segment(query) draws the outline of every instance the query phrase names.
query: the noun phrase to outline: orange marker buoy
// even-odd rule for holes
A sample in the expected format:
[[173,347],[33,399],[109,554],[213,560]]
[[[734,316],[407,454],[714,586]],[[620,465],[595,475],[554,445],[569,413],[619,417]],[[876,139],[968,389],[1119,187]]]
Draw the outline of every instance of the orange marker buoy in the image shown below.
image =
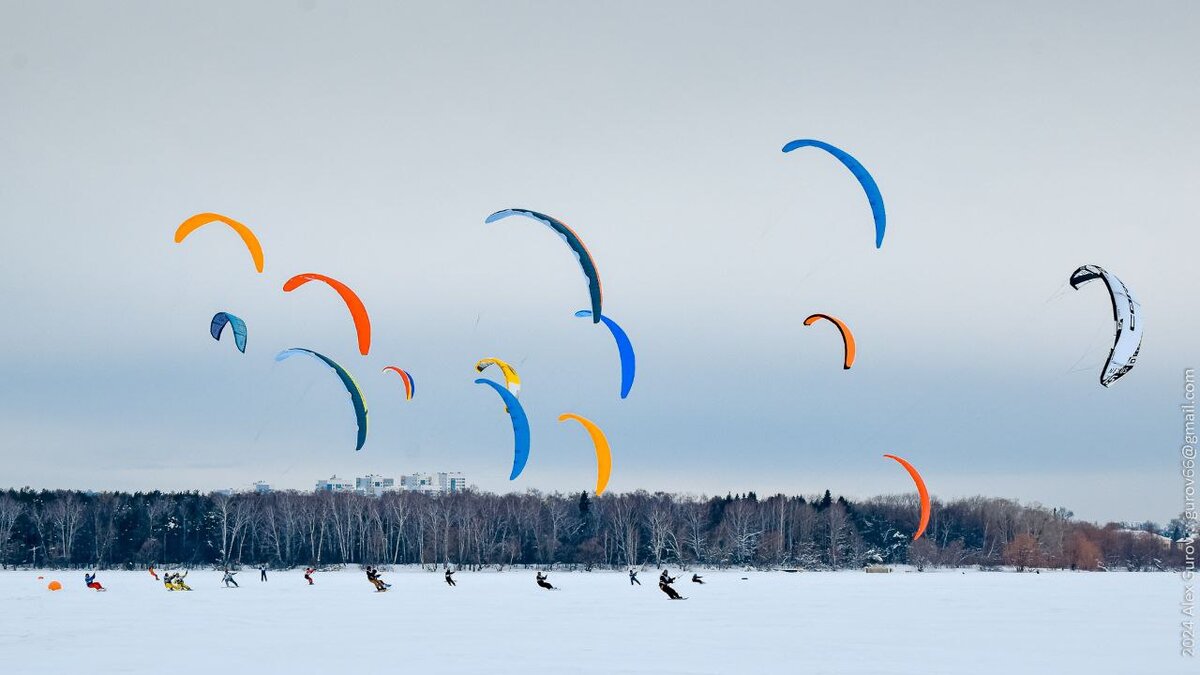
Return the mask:
[[57,591],[62,590],[62,586],[60,582],[56,580],[49,582],[47,588],[51,591]]

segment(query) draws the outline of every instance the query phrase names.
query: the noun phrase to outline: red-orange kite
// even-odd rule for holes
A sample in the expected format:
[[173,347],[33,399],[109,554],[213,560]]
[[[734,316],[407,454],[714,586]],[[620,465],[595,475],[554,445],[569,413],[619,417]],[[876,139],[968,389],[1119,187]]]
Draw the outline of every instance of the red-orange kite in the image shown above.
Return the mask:
[[918,491],[920,502],[920,520],[916,531],[913,537],[913,542],[921,537],[925,531],[930,518],[930,498],[925,484],[922,478],[915,468],[907,461],[897,456],[886,454],[883,457],[892,459],[901,464],[910,475],[914,482]]
[[367,355],[370,349],[371,335],[370,319],[360,298],[348,286],[337,280],[323,275],[312,273],[304,273],[286,280],[282,291],[289,292],[313,280],[321,281],[333,288],[341,297],[349,311],[356,330],[360,354]]

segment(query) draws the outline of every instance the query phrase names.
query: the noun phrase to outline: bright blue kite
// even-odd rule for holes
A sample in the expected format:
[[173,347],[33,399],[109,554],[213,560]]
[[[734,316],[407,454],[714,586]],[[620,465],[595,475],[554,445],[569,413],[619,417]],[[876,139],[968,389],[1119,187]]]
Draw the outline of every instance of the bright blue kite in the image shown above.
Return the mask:
[[489,379],[480,378],[475,380],[475,384],[484,384],[493,388],[503,400],[506,406],[512,422],[514,438],[514,457],[510,480],[515,480],[522,472],[528,460],[530,444],[530,431],[527,417],[518,399],[505,388],[505,386]]
[[[623,399],[627,398],[633,384],[635,373],[635,354],[628,336],[621,327],[607,316],[601,315],[600,319],[611,331],[618,349],[621,371],[621,390],[620,397]],[[588,310],[580,310],[575,313],[575,317],[593,317],[592,312]]]
[[247,342],[247,327],[244,321],[237,316],[224,312],[218,312],[212,319],[210,326],[210,333],[215,340],[219,341],[222,333],[226,325],[232,325],[232,329],[236,346],[240,352],[245,353]]
[[812,146],[824,150],[842,162],[859,181],[867,197],[873,213],[876,235],[876,245],[877,249],[881,247],[884,236],[886,223],[886,217],[883,199],[875,180],[861,163],[848,153],[834,146],[819,140],[809,139],[798,139],[788,143],[781,149],[785,154],[799,148]]

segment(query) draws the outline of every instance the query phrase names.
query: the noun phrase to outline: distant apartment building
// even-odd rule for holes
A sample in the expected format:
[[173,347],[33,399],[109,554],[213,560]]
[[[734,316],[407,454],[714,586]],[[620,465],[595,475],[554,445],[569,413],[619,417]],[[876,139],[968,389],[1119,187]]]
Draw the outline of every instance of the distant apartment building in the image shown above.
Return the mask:
[[438,486],[435,481],[435,477],[426,473],[415,473],[401,476],[401,489],[407,491],[431,493],[436,493],[440,491]]
[[268,494],[272,492],[272,488],[267,482],[263,481],[256,481],[253,486],[253,492],[260,494]]
[[469,488],[469,482],[462,472],[438,472],[433,474],[427,473],[417,473],[401,475],[399,479],[373,474],[356,478],[352,480],[339,478],[335,475],[316,482],[316,492],[351,492],[378,497],[385,493],[398,490],[431,494],[447,494],[463,492]]
[[373,474],[355,479],[355,491],[359,493],[379,497],[385,492],[395,490],[396,488],[394,479],[381,476],[381,475]]
[[455,493],[466,490],[469,484],[467,478],[460,472],[439,472],[435,474],[419,473],[409,474],[401,477],[401,490],[438,494]]
[[464,491],[468,488],[468,482],[465,476],[460,472],[441,472],[437,474],[439,490],[444,493],[456,493]]
[[328,479],[317,480],[315,490],[318,492],[354,492],[356,485],[355,481],[339,478],[335,474]]

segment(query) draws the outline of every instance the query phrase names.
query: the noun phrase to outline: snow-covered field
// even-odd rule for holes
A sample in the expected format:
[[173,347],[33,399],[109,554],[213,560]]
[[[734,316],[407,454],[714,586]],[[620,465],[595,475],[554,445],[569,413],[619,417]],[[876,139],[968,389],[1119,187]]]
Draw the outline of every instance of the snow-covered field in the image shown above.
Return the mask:
[[[654,569],[641,573],[642,587],[631,587],[623,572],[552,572],[549,580],[563,590],[549,593],[535,586],[533,571],[459,572],[455,589],[445,585],[441,575],[409,569],[384,574],[393,590],[376,594],[358,569],[316,574],[316,586],[306,586],[300,571],[272,572],[268,583],[260,583],[255,569],[238,573],[239,589],[223,589],[219,573],[194,569],[187,578],[194,592],[167,592],[145,572],[101,572],[98,579],[110,590],[103,594],[85,588],[81,572],[0,571],[0,671],[7,673],[316,673],[320,672],[527,673],[1090,673],[1197,673],[1200,663],[1179,655],[1181,578],[1174,574],[937,572],[877,574],[859,573],[705,572],[706,585],[676,583],[688,600],[671,602],[656,588]],[[65,590],[49,593],[45,584],[60,579]]]

